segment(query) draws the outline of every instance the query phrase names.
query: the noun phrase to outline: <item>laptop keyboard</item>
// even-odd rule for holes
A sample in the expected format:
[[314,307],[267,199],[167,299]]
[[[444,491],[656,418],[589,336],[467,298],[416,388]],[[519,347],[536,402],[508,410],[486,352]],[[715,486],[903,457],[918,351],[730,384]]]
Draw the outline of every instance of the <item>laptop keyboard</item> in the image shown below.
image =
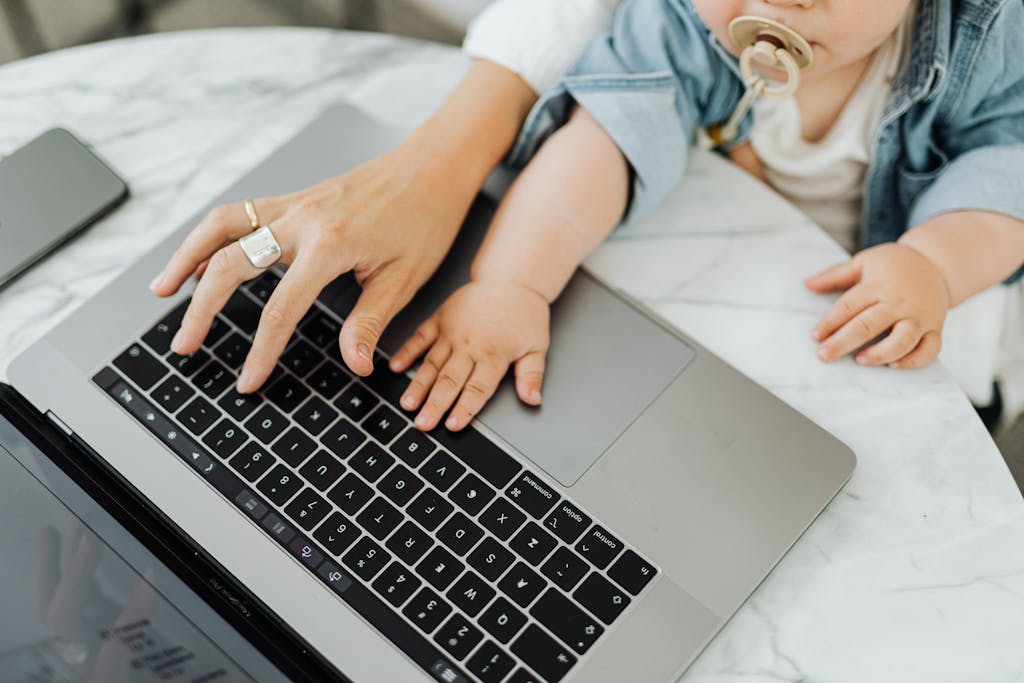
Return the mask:
[[657,569],[582,510],[472,427],[456,434],[441,428],[427,434],[417,430],[397,403],[409,380],[388,370],[386,357],[377,354],[374,374],[361,379],[345,370],[337,344],[341,322],[318,303],[304,319],[262,391],[240,395],[233,388],[265,303],[280,277],[272,270],[238,289],[212,326],[203,348],[187,358],[169,351],[188,302],[182,303],[96,374],[93,381],[356,611],[437,680],[446,683],[560,681],[610,628],[657,573]]

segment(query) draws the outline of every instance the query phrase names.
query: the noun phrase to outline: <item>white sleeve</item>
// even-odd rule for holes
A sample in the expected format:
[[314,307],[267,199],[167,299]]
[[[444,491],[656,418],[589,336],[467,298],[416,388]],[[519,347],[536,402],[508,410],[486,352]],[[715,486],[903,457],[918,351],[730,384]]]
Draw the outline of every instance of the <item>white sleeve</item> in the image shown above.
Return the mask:
[[584,48],[593,38],[610,27],[615,11],[622,0],[497,0],[483,11],[470,25],[462,49],[471,57],[488,59],[516,72],[539,94],[553,87],[580,55]]

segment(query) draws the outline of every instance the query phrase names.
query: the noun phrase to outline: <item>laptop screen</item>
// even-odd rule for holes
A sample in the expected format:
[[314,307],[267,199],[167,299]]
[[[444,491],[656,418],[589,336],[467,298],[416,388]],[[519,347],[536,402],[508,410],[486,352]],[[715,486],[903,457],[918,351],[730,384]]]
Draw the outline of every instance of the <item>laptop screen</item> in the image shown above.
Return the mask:
[[35,683],[147,681],[283,681],[287,678],[4,418],[0,417],[0,666],[0,681],[7,683]]

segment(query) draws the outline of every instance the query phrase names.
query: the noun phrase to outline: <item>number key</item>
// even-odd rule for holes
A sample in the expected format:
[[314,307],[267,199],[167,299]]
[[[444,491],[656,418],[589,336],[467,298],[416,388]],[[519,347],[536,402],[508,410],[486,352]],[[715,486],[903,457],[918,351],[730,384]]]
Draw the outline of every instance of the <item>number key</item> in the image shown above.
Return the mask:
[[275,458],[266,452],[264,448],[255,442],[250,442],[230,460],[230,465],[246,479],[250,482],[254,482],[268,470],[275,463]]
[[302,486],[301,480],[286,467],[279,464],[266,475],[256,487],[275,504],[282,507]]

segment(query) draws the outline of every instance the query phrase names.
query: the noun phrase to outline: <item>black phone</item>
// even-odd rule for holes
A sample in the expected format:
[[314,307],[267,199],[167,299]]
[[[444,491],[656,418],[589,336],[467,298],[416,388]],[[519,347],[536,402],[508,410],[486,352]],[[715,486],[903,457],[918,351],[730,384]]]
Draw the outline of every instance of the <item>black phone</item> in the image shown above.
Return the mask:
[[129,193],[127,183],[83,143],[67,130],[56,128],[45,132],[0,161],[0,289],[8,284],[26,269],[108,213],[126,199]]

